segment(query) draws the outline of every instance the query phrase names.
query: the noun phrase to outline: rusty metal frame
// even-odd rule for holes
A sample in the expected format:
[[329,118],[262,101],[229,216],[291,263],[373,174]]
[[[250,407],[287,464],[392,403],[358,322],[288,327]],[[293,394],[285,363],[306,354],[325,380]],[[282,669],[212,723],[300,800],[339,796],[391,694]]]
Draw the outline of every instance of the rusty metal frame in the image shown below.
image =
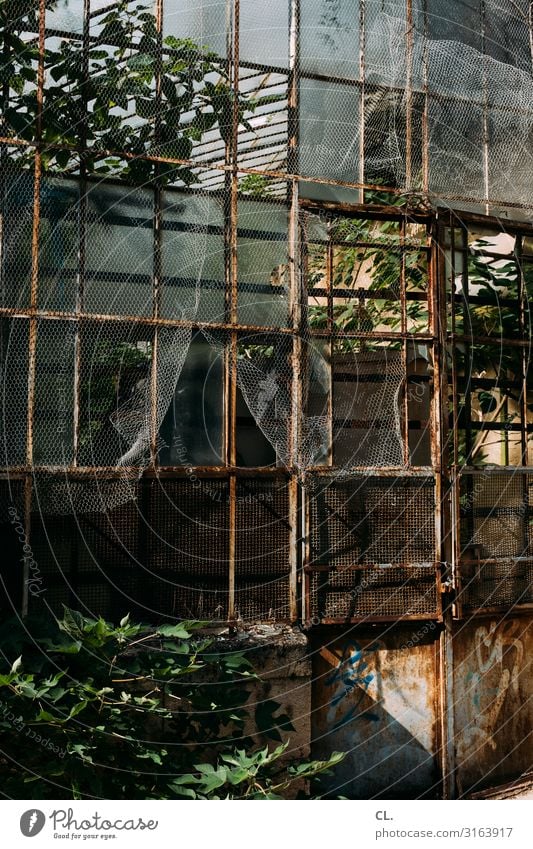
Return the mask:
[[[228,340],[224,376],[224,465],[193,468],[200,477],[227,477],[230,489],[229,620],[234,621],[237,483],[240,478],[289,476],[290,552],[290,619],[296,620],[302,608],[304,619],[310,607],[305,577],[308,572],[309,518],[303,495],[306,476],[299,470],[298,450],[305,369],[304,333],[333,347],[333,242],[328,241],[327,283],[328,331],[308,330],[302,314],[302,260],[298,222],[299,210],[324,211],[337,215],[401,222],[401,329],[399,333],[344,333],[346,338],[401,342],[404,370],[407,375],[408,343],[414,338],[433,347],[434,373],[430,420],[431,466],[409,467],[409,417],[407,385],[402,397],[404,466],[383,468],[353,467],[352,471],[380,477],[433,477],[435,482],[437,562],[445,585],[452,583],[459,595],[461,577],[457,533],[459,525],[459,487],[462,471],[444,455],[449,433],[446,393],[451,382],[455,416],[458,407],[457,366],[453,352],[458,343],[495,343],[492,337],[470,337],[456,333],[453,305],[458,301],[452,293],[452,332],[446,330],[448,300],[439,226],[451,227],[450,254],[454,265],[454,232],[471,224],[498,224],[496,217],[469,212],[458,216],[429,205],[435,200],[429,190],[429,155],[427,54],[422,91],[412,90],[413,2],[408,0],[405,45],[407,66],[406,95],[406,188],[386,187],[387,192],[404,200],[404,206],[374,206],[364,203],[366,190],[384,191],[384,186],[365,182],[365,93],[377,87],[366,82],[366,0],[359,2],[359,80],[351,81],[361,103],[360,164],[356,182],[301,175],[298,155],[300,62],[299,58],[300,0],[286,0],[290,11],[288,70],[246,61],[246,72],[273,73],[287,77],[287,169],[269,168],[263,157],[269,144],[284,145],[284,112],[252,161],[239,153],[239,103],[234,97],[231,138],[225,141],[223,154],[216,149],[189,159],[146,154],[140,157],[156,164],[153,192],[153,308],[151,316],[88,313],[85,308],[87,186],[96,178],[87,173],[82,155],[80,167],[79,258],[76,282],[76,303],[73,311],[41,310],[38,299],[41,210],[42,155],[47,150],[86,151],[82,126],[79,146],[42,143],[42,117],[45,77],[44,59],[46,38],[57,36],[81,42],[84,74],[88,75],[88,51],[94,40],[88,25],[94,13],[88,0],[83,1],[83,29],[80,35],[46,28],[46,1],[39,0],[37,99],[37,134],[33,142],[1,135],[1,148],[18,147],[34,151],[33,224],[31,244],[30,302],[27,309],[0,307],[0,318],[25,318],[29,324],[26,463],[0,471],[0,478],[19,478],[24,481],[26,531],[30,536],[33,475],[64,475],[66,470],[73,479],[114,478],[138,470],[80,466],[78,457],[80,405],[80,334],[83,323],[141,323],[153,331],[151,378],[151,464],[144,474],[145,478],[182,478],[189,473],[181,467],[160,467],[157,463],[157,370],[159,328],[171,327],[207,328],[225,333]],[[225,192],[224,237],[225,259],[225,319],[219,323],[166,319],[161,314],[163,212],[157,174],[160,166],[168,164],[188,166],[216,176]],[[237,347],[240,334],[259,331],[292,340],[292,414],[290,424],[290,464],[277,468],[238,468],[236,459]],[[280,182],[283,195],[266,201],[288,209],[289,306],[290,322],[286,328],[239,323],[238,301],[239,293],[237,253],[239,176],[259,174]],[[71,468],[34,465],[34,427],[37,336],[40,321],[71,321],[76,325],[74,379],[74,454]],[[416,334],[408,333],[405,252],[411,248],[404,238],[407,221],[426,224],[431,232],[428,245],[415,248],[428,252],[428,332]],[[240,0],[227,0],[227,13],[225,69],[232,88],[237,91],[240,81]],[[530,342],[526,339],[525,294],[518,239],[520,339],[505,340],[522,351],[522,423],[527,422],[526,369]],[[413,138],[414,93],[423,97],[422,128],[422,193],[410,190]],[[298,198],[301,181],[355,190],[360,203],[321,202]],[[524,205],[491,199],[488,169],[488,100],[484,76],[483,134],[485,194],[484,211],[499,206],[511,212],[529,209]],[[163,46],[163,0],[155,0],[158,59],[169,51]],[[507,232],[533,235],[532,224],[504,221]],[[528,472],[528,428],[520,428],[523,462],[520,472]],[[479,199],[441,194],[437,200],[480,205]],[[332,447],[328,464],[311,470],[317,478],[335,471]],[[155,101],[161,103],[161,65],[156,74]],[[484,45],[486,5],[480,0],[480,25]],[[447,374],[445,351],[452,351],[452,374]],[[428,28],[428,0],[422,2],[425,32]],[[306,79],[333,80],[337,78],[305,73]],[[443,597],[443,611],[452,610],[448,592]],[[453,455],[457,458],[457,421],[455,417]],[[459,599],[453,608],[453,616],[463,616]],[[126,159],[134,158],[128,151],[109,151]],[[157,140],[161,114],[156,108],[155,131]],[[332,359],[330,355],[331,390],[329,403],[333,405]],[[461,101],[461,97],[432,96],[438,99]],[[498,467],[489,474],[501,474],[507,467]]]
[[[508,603],[473,608],[465,606],[463,595],[463,567],[499,562],[503,559],[518,562],[524,558],[510,557],[491,557],[473,561],[462,554],[460,530],[463,521],[460,510],[461,484],[465,478],[472,498],[475,478],[481,476],[489,479],[494,476],[521,474],[524,500],[527,504],[527,474],[530,474],[528,436],[532,429],[528,421],[527,398],[527,372],[531,347],[526,318],[526,295],[521,257],[522,237],[529,232],[529,228],[515,223],[510,226],[489,216],[461,215],[449,211],[442,214],[442,230],[448,229],[449,243],[442,251],[447,252],[450,280],[447,286],[444,257],[441,262],[442,289],[444,299],[448,302],[450,314],[450,326],[445,326],[445,348],[450,356],[452,367],[449,383],[452,393],[453,447],[452,456],[447,464],[450,471],[449,485],[451,496],[449,511],[450,521],[449,544],[453,586],[455,596],[452,610],[454,618],[475,617],[504,612],[510,607]],[[476,344],[509,347],[518,349],[521,366],[521,374],[518,384],[521,393],[518,405],[519,423],[505,429],[520,434],[521,465],[506,464],[491,464],[480,467],[459,464],[458,447],[459,415],[459,401],[457,351],[458,343],[467,351]],[[519,326],[517,338],[468,334],[469,305],[468,234],[471,228],[481,224],[486,228],[507,232],[515,236],[514,260],[517,271],[517,296],[511,300],[516,304]],[[472,447],[472,436],[468,437],[473,427],[470,403],[471,390],[467,388],[463,404],[467,441]],[[454,282],[457,278],[457,252],[461,255],[462,295],[456,294]],[[516,602],[513,607],[517,612],[533,610],[533,602]],[[462,333],[458,333],[455,319],[458,308],[462,309],[464,325]],[[493,430],[501,430],[504,425],[495,421]],[[443,313],[443,322],[448,322],[446,307]],[[501,259],[503,254],[494,254],[494,259]],[[461,245],[457,246],[457,232]]]

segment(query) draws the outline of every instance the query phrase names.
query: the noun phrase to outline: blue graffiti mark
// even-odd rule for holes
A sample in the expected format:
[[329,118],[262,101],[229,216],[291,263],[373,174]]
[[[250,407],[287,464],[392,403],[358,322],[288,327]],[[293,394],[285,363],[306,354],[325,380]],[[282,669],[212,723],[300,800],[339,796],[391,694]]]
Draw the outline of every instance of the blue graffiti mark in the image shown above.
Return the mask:
[[368,710],[360,710],[361,705],[375,676],[369,670],[369,664],[364,658],[364,654],[375,653],[379,648],[379,644],[375,642],[363,648],[356,642],[346,644],[337,666],[325,680],[326,685],[335,687],[336,691],[330,702],[329,719],[333,720],[337,708],[349,696],[355,693],[355,704],[352,699],[351,705],[333,725],[333,730],[337,730],[355,719],[375,722],[379,721],[379,716]]

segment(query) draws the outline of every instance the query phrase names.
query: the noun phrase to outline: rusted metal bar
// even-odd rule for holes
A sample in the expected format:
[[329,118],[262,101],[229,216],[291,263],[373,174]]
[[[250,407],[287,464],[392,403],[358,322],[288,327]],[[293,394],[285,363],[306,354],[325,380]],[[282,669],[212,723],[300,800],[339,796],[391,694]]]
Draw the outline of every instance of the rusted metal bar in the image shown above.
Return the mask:
[[[300,267],[299,228],[299,197],[297,181],[289,181],[288,186],[287,201],[289,210],[288,225],[289,291],[288,295],[289,321],[294,331],[291,354],[291,415],[288,429],[290,464],[297,467],[300,459],[300,439],[303,398],[303,379],[302,299]],[[290,0],[289,55],[288,100],[288,140],[287,153],[288,171],[298,172],[299,110],[299,50],[300,0]],[[289,611],[291,620],[296,621],[299,615],[298,584],[298,571],[300,563],[299,519],[300,515],[300,497],[298,476],[293,474],[289,481],[289,521],[290,527],[289,550]]]
[[533,474],[533,466],[521,466],[514,465],[498,466],[493,464],[480,467],[470,466],[458,466],[452,467],[458,478],[465,476],[474,476],[479,475],[481,476],[504,475],[508,474],[513,476],[517,473],[526,473]]
[[[79,233],[79,246],[75,312],[78,316],[82,313],[85,295],[86,268],[87,214],[88,207],[87,198],[87,173],[84,157],[80,157],[80,190],[78,211]],[[81,369],[81,338],[79,322],[77,322],[75,331],[74,370],[73,453],[73,465],[77,466],[78,456],[80,425]],[[86,121],[85,117],[87,109],[86,88],[89,81],[89,60],[88,56],[90,31],[90,0],[83,0],[82,62],[82,71],[83,79],[82,98],[84,114],[80,129],[80,133],[82,140],[81,148],[86,148]]]
[[[344,339],[379,340],[395,342],[404,339],[417,341],[432,342],[432,337],[430,333],[411,333],[407,334],[375,331],[370,332],[341,330],[343,331],[336,331],[331,335],[333,339]],[[318,338],[328,338],[330,334],[326,331],[312,328],[308,331],[310,336]]]
[[[483,58],[482,63],[482,80],[483,102],[483,144],[482,144],[485,211],[488,215],[490,207],[489,162],[490,139],[489,141],[489,100],[488,85],[486,69],[486,64]],[[486,7],[485,0],[481,0],[480,5],[480,21],[481,43],[481,50],[484,57],[486,50]]]
[[405,46],[406,66],[405,89],[404,93],[406,112],[405,118],[406,134],[406,147],[405,180],[408,191],[411,187],[412,179],[412,120],[413,104],[412,83],[413,61],[413,19],[412,0],[406,0],[406,21],[407,27],[405,35]]
[[530,344],[523,348],[521,354],[521,388],[520,405],[521,429],[521,459],[524,466],[528,465],[529,448],[528,443],[528,418],[529,414],[528,403],[528,370],[530,366],[531,342],[528,338],[528,328],[529,308],[522,259],[522,236],[518,235],[515,240],[515,247],[514,251],[517,262],[518,278],[519,324],[519,330],[520,338]]
[[[405,253],[402,249],[400,264],[400,298],[401,320],[401,332],[403,339],[402,350],[402,369],[403,373],[402,377],[401,394],[403,413],[401,417],[402,425],[402,445],[404,465],[409,465],[410,458],[409,443],[409,399],[407,381],[408,368],[407,313],[406,291],[407,287],[406,266],[406,260]],[[405,236],[406,222],[403,218],[400,222],[400,245],[403,247]],[[409,10],[411,0],[408,0],[408,8]]]
[[358,466],[349,467],[345,466],[317,466],[312,469],[312,475],[330,477],[334,478],[339,471],[344,470],[356,474],[366,475],[374,477],[417,477],[424,478],[433,477],[434,469],[430,466],[421,466],[411,467],[407,469],[403,466],[386,466],[380,467]]
[[338,574],[348,572],[371,571],[375,572],[381,570],[385,575],[389,569],[419,570],[424,568],[429,572],[436,574],[441,564],[435,561],[421,563],[415,562],[407,563],[403,562],[397,563],[396,561],[389,563],[372,562],[363,564],[359,563],[354,563],[346,566],[338,567],[330,565],[312,565],[307,564],[304,568],[304,572],[311,573],[330,572]]
[[371,614],[359,616],[343,618],[320,617],[316,625],[345,625],[350,624],[357,625],[377,623],[399,623],[409,621],[433,621],[442,622],[442,614],[435,612],[435,614],[428,612],[419,614],[383,615],[377,615]]
[[92,477],[98,480],[116,480],[125,479],[135,481],[141,477],[163,479],[201,477],[227,477],[230,473],[239,478],[247,478],[260,477],[278,479],[298,471],[291,466],[275,468],[270,466],[266,467],[196,466],[146,468],[141,471],[138,466],[93,466],[89,467],[77,466],[68,467],[62,466],[41,466],[35,465],[30,468],[26,466],[12,467],[0,471],[0,477],[7,479],[11,477],[23,480],[29,472],[33,472],[35,476],[64,478],[66,474],[71,479],[86,479]]
[[422,137],[422,188],[425,193],[429,193],[429,92],[428,79],[429,61],[428,32],[428,0],[423,0],[422,7],[424,22],[424,45],[422,61],[423,85]]
[[[149,432],[151,465],[155,467],[157,462],[159,409],[158,394],[159,352],[159,321],[163,272],[162,259],[162,192],[159,180],[159,165],[156,164],[154,174],[153,199],[153,263],[152,296],[153,300],[152,309],[152,315],[154,322],[152,342],[152,358],[150,374],[150,409]],[[155,103],[154,140],[157,149],[159,145],[161,131],[162,87],[163,4],[163,0],[155,0],[156,36]]]
[[[366,90],[366,53],[365,46],[366,34],[365,30],[366,16],[366,0],[360,0],[359,7],[359,61],[360,89],[359,93],[360,99],[359,154],[359,180],[362,185],[365,179],[365,153],[366,117],[365,112]],[[364,204],[364,190],[360,188],[360,203]]]
[[468,619],[478,619],[491,616],[497,614],[502,622],[508,618],[530,615],[533,610],[533,604],[528,602],[524,604],[514,604],[510,610],[508,605],[486,607],[472,608],[468,608]]
[[[42,155],[40,146],[42,138],[42,121],[44,90],[44,72],[45,28],[46,0],[39,0],[39,49],[36,100],[37,104],[36,123],[36,145],[34,159],[34,184],[31,252],[30,309],[35,312],[38,300],[39,260],[40,210],[42,167]],[[28,386],[26,463],[31,468],[33,464],[33,453],[36,377],[37,320],[33,316],[29,322]],[[29,474],[25,482],[25,530],[28,543],[31,537],[32,480]],[[25,557],[24,562],[22,604],[22,615],[26,616],[28,612],[28,561]]]
[[[339,215],[357,217],[375,220],[400,220],[406,216],[405,208],[390,206],[376,206],[341,202],[319,201],[303,198],[299,201],[301,208],[319,212],[330,211]],[[433,214],[427,210],[413,210],[408,212],[408,220],[415,222],[429,222]],[[388,187],[362,184],[341,184],[351,188],[376,189],[389,192]],[[317,182],[314,177],[312,182]]]
[[98,314],[84,313],[79,315],[75,312],[62,312],[39,309],[34,310],[30,308],[22,310],[18,308],[0,308],[0,316],[4,315],[13,318],[24,318],[33,317],[75,322],[82,319],[86,324],[103,322],[149,326],[184,327],[189,327],[194,330],[234,330],[238,333],[245,333],[260,332],[264,334],[290,336],[294,335],[294,330],[290,327],[234,324],[196,320],[167,319],[160,317],[156,319],[145,315],[141,318],[137,315]]
[[[228,0],[228,4],[233,2],[230,28],[228,34],[229,79],[234,91],[233,104],[231,141],[227,147],[226,155],[231,181],[228,187],[230,194],[228,244],[229,302],[229,320],[231,325],[229,359],[229,461],[231,466],[237,465],[237,385],[238,363],[237,357],[238,345],[238,334],[234,327],[238,320],[238,267],[237,244],[238,214],[238,172],[237,168],[239,112],[239,66],[240,4],[239,0]],[[229,555],[228,620],[231,624],[235,618],[235,573],[237,518],[237,478],[232,473],[229,483],[230,490],[229,521]]]

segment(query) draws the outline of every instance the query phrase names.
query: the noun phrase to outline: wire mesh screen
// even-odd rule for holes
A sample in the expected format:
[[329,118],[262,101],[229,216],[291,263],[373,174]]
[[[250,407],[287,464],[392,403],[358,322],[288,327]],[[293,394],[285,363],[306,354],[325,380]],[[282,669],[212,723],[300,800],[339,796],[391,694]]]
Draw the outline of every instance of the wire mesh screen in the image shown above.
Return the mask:
[[469,609],[506,608],[533,603],[533,543],[531,531],[533,508],[531,501],[533,482],[532,476],[522,473],[498,474],[482,473],[474,475],[462,475],[460,485],[460,563],[461,589],[459,600],[462,606]]
[[[424,614],[437,611],[434,483],[416,474],[440,473],[440,427],[449,410],[440,394],[439,322],[446,323],[437,289],[436,206],[521,215],[531,212],[532,94],[531,21],[528,0],[467,0],[408,2],[393,0],[248,0],[39,3],[8,0],[0,5],[1,104],[0,109],[0,319],[2,468],[25,475],[26,492],[34,489],[32,532],[56,599],[118,611],[122,596],[163,616],[285,618],[290,595],[292,617],[298,549],[289,543],[298,483],[311,481],[306,504],[310,529],[310,598],[327,616]],[[502,496],[496,487],[477,497],[463,523],[476,558],[504,564],[530,555],[512,536],[522,533],[518,496],[508,493],[509,529],[500,527],[504,514],[480,515]],[[511,314],[521,325],[524,351],[529,318],[513,306],[529,285],[531,256],[520,273],[515,256]],[[498,416],[500,399],[487,397],[489,374],[479,375],[480,404]],[[521,458],[531,428],[522,404]],[[490,289],[502,282],[500,256],[494,258]],[[361,569],[374,577],[350,599]],[[340,475],[321,482],[316,472],[334,466]],[[285,473],[289,483],[263,477],[268,468]],[[490,271],[482,256],[472,283]],[[488,441],[479,440],[470,453],[479,460]],[[518,445],[508,421],[506,447]],[[471,303],[484,307],[477,287]],[[473,252],[465,241],[461,262]],[[402,479],[377,478],[402,471]]]
[[435,536],[435,492],[433,479],[383,478],[361,476],[356,479],[315,478],[309,493],[309,513],[310,533],[308,573],[308,614],[321,620],[342,620],[356,618],[393,618],[405,616],[437,616],[440,610],[436,569]]
[[[41,594],[29,597],[30,613],[42,613],[43,604],[54,613],[60,613],[62,604],[78,609],[91,616],[103,616],[114,621],[121,618],[129,611],[137,615],[144,610],[145,595],[138,581],[142,572],[139,557],[138,527],[139,523],[137,504],[133,501],[107,512],[83,512],[60,516],[43,512],[41,506],[46,506],[47,487],[57,485],[54,480],[41,479],[37,483],[32,507],[31,528],[31,548],[43,579]],[[86,484],[77,484],[81,489]]]
[[[38,480],[33,503],[31,547],[43,578],[43,592],[35,599],[34,608],[44,601],[56,613],[62,603],[113,619],[120,618],[129,611],[148,622],[175,617],[226,620],[228,607],[228,484],[225,480],[177,481],[143,481],[136,485],[134,499],[106,512],[83,511],[66,517],[45,513],[39,508],[48,501],[47,488],[56,485],[55,479]],[[77,482],[79,490],[93,485]],[[73,492],[74,501],[84,497]]]
[[151,566],[157,599],[154,603],[156,610],[170,603],[171,614],[187,618],[226,619],[228,614],[229,559],[229,492],[227,480],[201,479],[197,480],[164,481],[160,480],[144,484],[147,509],[147,557]]
[[261,480],[244,478],[238,481],[236,503],[235,611],[237,619],[252,621],[256,620],[286,620],[290,618],[289,597],[290,550],[290,529],[288,479]]

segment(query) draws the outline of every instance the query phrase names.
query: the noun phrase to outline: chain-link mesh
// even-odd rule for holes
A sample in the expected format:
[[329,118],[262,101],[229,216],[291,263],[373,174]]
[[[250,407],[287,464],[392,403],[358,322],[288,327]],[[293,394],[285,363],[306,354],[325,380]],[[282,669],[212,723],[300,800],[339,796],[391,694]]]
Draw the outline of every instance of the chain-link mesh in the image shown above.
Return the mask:
[[[282,466],[305,483],[316,467],[330,467],[335,482],[308,491],[313,559],[331,569],[327,618],[346,617],[344,573],[356,565],[379,569],[360,611],[379,604],[383,565],[393,563],[398,587],[404,566],[423,585],[436,558],[431,487],[406,479],[390,488],[368,470],[428,467],[436,459],[433,382],[436,302],[427,225],[431,205],[475,206],[478,210],[531,207],[532,74],[529,5],[519,0],[510,9],[499,0],[413,3],[390,0],[289,2],[162,2],[159,16],[153,3],[68,0],[46,4],[44,42],[39,42],[39,4],[7,0],[1,11],[3,77],[1,131],[0,156],[0,252],[3,466],[46,475],[35,482],[34,509],[60,528],[63,515],[72,523],[136,508],[139,480],[146,470],[177,467]],[[162,571],[193,572],[196,581],[173,586],[170,604],[163,589],[154,590],[153,606],[169,615],[228,615],[226,537],[205,571],[190,561],[213,534],[202,529],[213,504],[224,502],[226,482],[201,496],[190,478],[150,487],[143,513],[154,536],[152,553]],[[237,616],[283,618],[288,599],[289,561],[286,494],[278,484],[249,481],[250,502],[238,483],[234,611]],[[506,534],[471,516],[469,546],[487,546],[503,562],[518,555]],[[378,206],[377,219],[355,213],[297,211],[297,193],[302,199]],[[387,608],[428,614],[437,607],[423,591]],[[523,404],[512,449],[522,462],[529,425]],[[509,300],[521,297],[516,261]],[[493,257],[485,266],[497,279],[500,259]],[[171,554],[182,536],[188,554]],[[189,500],[192,512],[181,523],[180,510]],[[58,544],[62,560],[80,560]],[[92,584],[86,597],[96,604],[98,592]],[[345,524],[360,529],[346,541]],[[168,545],[157,542],[162,521]],[[474,247],[462,246],[465,264]],[[109,556],[96,546],[96,562]],[[320,592],[313,574],[311,594]]]

